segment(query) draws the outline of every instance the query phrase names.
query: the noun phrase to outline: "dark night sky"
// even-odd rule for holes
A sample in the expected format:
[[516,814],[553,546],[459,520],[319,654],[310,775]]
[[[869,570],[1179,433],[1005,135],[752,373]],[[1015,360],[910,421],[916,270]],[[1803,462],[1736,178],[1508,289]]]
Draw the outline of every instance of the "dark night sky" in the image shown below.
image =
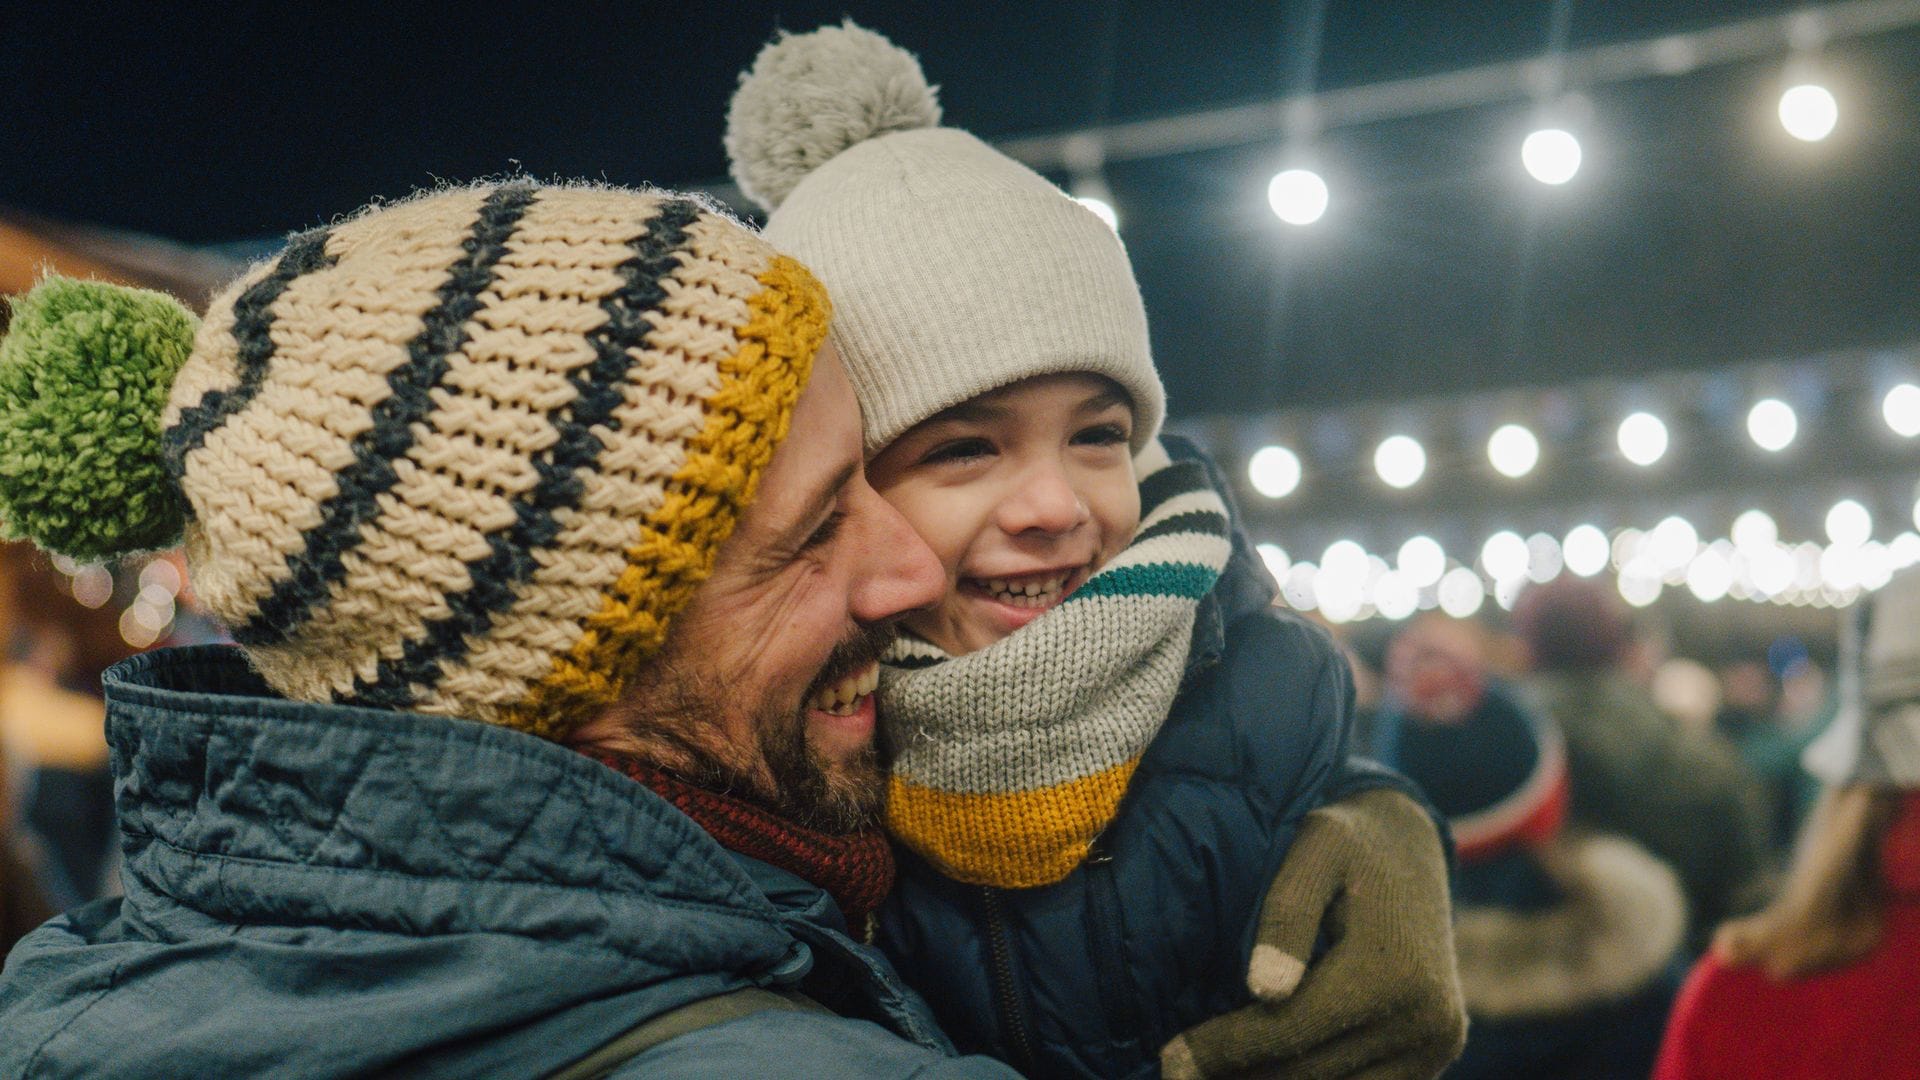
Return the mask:
[[[1278,142],[1110,166],[1176,414],[1361,400],[1739,362],[1920,342],[1919,173],[1920,33],[1908,31],[1831,46],[1826,57],[1844,101],[1841,132],[1823,145],[1788,145],[1771,118],[1781,58],[1596,89],[1587,166],[1569,188],[1547,190],[1518,175],[1512,159],[1528,110],[1518,102],[1332,132],[1319,149],[1339,183],[1336,212],[1314,230],[1285,232],[1263,205]],[[201,243],[279,234],[423,184],[510,171],[675,185],[722,178],[722,115],[736,75],[775,28],[806,29],[847,13],[919,53],[953,123],[997,139],[1275,96],[1300,63],[1295,4],[890,4],[649,4],[440,8],[231,5],[36,5],[0,17],[0,80],[7,104],[0,142],[0,204]],[[1550,3],[1332,2],[1317,68],[1327,89],[1537,54],[1546,42]],[[1570,45],[1629,40],[1795,6],[1776,2],[1589,1],[1573,5]]]

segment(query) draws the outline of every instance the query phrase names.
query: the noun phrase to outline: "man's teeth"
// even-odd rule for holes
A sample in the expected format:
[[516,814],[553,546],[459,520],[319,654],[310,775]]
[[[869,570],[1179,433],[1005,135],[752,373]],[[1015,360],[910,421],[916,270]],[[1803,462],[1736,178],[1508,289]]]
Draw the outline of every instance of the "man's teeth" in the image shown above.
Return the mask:
[[808,702],[810,708],[842,716],[852,715],[858,701],[875,690],[878,683],[878,665],[874,662],[860,671],[848,676],[816,692]]
[[979,585],[997,601],[1017,607],[1046,607],[1055,602],[1071,575],[1064,574],[1050,578],[1015,581],[1004,579],[979,579]]

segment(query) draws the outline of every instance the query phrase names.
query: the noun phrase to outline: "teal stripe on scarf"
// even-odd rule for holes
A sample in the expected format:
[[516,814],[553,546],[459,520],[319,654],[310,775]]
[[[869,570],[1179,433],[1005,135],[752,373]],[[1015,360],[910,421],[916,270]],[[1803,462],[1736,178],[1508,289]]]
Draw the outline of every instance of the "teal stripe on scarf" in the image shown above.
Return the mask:
[[1115,567],[1094,576],[1062,603],[1099,597],[1164,595],[1199,600],[1209,592],[1219,577],[1220,568],[1191,564],[1150,563],[1142,565]]

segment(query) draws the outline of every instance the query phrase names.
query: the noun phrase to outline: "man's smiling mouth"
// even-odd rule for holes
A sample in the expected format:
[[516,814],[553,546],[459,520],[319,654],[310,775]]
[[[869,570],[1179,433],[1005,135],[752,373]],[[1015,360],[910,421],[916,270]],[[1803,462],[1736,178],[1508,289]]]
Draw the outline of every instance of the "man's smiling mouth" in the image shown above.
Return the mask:
[[877,687],[879,666],[876,661],[814,692],[807,702],[809,708],[837,716],[851,716],[859,706],[861,699],[873,693]]

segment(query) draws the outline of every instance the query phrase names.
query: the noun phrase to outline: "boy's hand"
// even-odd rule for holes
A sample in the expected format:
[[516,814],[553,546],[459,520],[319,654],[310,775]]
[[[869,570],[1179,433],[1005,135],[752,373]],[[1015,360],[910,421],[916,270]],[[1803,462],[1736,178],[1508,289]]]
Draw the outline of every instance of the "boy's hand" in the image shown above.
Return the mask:
[[[1308,1078],[1361,1077],[1406,1080],[1436,1077],[1465,1045],[1466,1014],[1454,957],[1446,862],[1437,832],[1422,808],[1404,793],[1380,788],[1310,812],[1267,896],[1248,976],[1255,1003],[1191,1028],[1162,1049],[1163,1076],[1175,1080],[1245,1075]],[[1310,969],[1306,966],[1324,922],[1332,947]]]

